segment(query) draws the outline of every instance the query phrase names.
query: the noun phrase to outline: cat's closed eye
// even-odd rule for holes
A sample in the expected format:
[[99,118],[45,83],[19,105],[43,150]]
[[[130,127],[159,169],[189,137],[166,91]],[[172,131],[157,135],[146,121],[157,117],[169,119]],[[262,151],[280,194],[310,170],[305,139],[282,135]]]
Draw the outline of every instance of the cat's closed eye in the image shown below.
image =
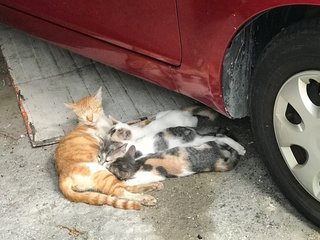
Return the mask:
[[117,130],[113,127],[112,127],[109,132],[109,135],[112,136],[116,131]]

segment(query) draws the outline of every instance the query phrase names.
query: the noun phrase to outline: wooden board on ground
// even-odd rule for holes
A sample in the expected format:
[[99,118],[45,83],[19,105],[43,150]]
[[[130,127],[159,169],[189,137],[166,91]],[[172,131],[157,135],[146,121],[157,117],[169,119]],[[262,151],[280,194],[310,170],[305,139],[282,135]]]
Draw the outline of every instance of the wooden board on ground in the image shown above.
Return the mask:
[[93,93],[101,86],[103,90],[103,103],[105,112],[114,116],[122,121],[127,121],[141,117],[153,115],[162,110],[176,109],[190,105],[193,101],[188,98],[127,74],[75,54],[33,37],[27,34],[0,24],[0,44],[9,68],[17,94],[20,108],[27,126],[28,133],[33,146],[38,146],[55,143],[77,123],[74,114],[64,106],[63,102],[71,102]]

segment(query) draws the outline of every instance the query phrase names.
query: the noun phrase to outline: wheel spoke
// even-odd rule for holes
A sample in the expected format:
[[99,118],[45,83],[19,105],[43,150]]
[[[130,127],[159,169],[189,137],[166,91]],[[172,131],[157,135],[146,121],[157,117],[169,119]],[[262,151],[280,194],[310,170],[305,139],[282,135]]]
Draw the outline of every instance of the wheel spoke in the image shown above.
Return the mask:
[[308,138],[303,130],[301,125],[295,125],[289,122],[284,116],[278,115],[275,118],[275,128],[277,135],[282,137],[278,137],[278,144],[282,147],[289,147],[293,144],[303,146]]
[[286,102],[291,104],[301,117],[303,121],[306,125],[312,124],[313,120],[318,117],[318,107],[312,103],[307,93],[307,88],[308,80],[297,77],[290,81],[280,90],[279,97],[284,99]]
[[299,182],[312,194],[319,197],[320,191],[320,178],[319,180],[320,172],[320,162],[319,157],[313,156],[315,154],[310,154],[309,157],[308,161],[303,165],[296,165],[292,170]]

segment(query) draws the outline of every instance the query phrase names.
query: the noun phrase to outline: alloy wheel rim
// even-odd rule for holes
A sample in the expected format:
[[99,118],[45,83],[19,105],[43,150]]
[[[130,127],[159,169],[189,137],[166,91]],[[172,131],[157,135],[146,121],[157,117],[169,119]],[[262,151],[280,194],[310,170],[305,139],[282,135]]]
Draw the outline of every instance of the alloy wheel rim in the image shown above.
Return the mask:
[[275,134],[279,149],[289,169],[297,180],[311,196],[320,202],[320,71],[305,71],[294,75],[285,82],[278,93],[274,106],[273,121]]

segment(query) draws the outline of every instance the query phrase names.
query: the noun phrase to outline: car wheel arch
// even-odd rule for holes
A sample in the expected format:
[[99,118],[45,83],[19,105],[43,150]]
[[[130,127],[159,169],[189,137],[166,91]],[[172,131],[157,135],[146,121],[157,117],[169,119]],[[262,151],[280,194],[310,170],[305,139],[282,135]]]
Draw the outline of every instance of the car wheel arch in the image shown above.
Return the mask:
[[250,19],[234,36],[225,52],[225,54],[222,68],[222,89],[225,106],[227,113],[233,118],[240,118],[250,116],[249,104],[250,100],[249,91],[250,93],[250,86],[254,84],[254,80],[252,78],[253,70],[259,57],[266,45],[270,42],[272,38],[284,29],[294,24],[307,18],[313,18],[320,17],[320,6],[294,5],[296,6],[288,6],[280,7],[268,10]]

